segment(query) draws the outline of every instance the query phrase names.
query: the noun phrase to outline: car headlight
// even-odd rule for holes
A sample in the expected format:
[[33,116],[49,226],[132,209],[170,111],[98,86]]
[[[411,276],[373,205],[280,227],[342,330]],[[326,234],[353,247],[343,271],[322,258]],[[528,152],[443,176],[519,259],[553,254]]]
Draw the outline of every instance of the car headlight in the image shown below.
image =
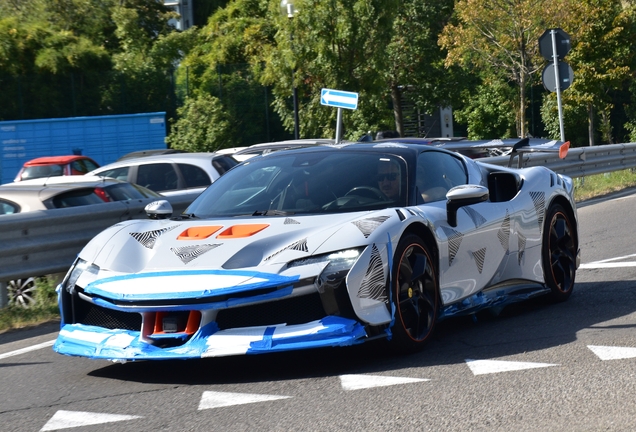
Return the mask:
[[335,268],[345,268],[349,269],[356,261],[364,249],[364,247],[355,248],[338,251],[299,259],[292,261],[287,264],[287,268],[297,267],[298,266],[328,262],[329,263],[326,269],[330,267]]
[[75,286],[77,281],[84,272],[88,272],[95,275],[99,272],[99,267],[93,264],[90,264],[86,261],[80,258],[78,258],[72,268],[70,269],[64,282],[64,287],[66,291],[72,294],[75,292]]
[[350,249],[342,250],[320,255],[299,259],[288,263],[288,268],[303,265],[322,263],[328,263],[316,280],[316,287],[320,293],[325,293],[326,290],[332,290],[337,288],[344,279],[350,270],[362,253],[365,247],[359,247]]

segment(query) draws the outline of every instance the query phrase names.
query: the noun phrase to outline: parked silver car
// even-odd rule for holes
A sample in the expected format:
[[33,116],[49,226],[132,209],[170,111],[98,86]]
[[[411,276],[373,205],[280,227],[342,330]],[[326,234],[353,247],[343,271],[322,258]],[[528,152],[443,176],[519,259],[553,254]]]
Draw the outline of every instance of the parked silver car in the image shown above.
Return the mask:
[[162,195],[146,188],[120,180],[93,176],[72,176],[64,177],[63,176],[28,180],[0,185],[0,215],[11,214],[40,210],[62,208],[116,201],[161,197]]
[[[56,176],[5,184],[0,186],[0,216],[42,210],[72,207],[109,202],[162,197],[161,195],[146,188],[115,179],[97,177],[77,176]],[[22,279],[12,280],[7,283],[9,304],[13,304],[28,308],[35,303],[35,289],[36,285],[35,276]]]
[[125,159],[120,161],[105,165],[86,174],[114,178],[138,184],[166,196],[188,193],[197,195],[229,169],[237,165],[237,161],[229,155],[210,153],[174,153]]

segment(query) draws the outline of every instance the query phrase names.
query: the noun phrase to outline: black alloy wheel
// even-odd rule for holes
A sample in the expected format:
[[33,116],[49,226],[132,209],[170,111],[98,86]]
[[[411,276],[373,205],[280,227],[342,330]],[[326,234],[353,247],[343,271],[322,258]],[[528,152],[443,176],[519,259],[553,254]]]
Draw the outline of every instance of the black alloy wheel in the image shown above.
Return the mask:
[[392,279],[392,300],[395,306],[395,323],[391,330],[393,335],[392,343],[397,350],[405,352],[415,352],[420,350],[432,335],[438,315],[439,299],[437,277],[431,253],[425,243],[416,235],[408,234],[400,240],[395,254]]
[[567,300],[573,291],[576,269],[576,261],[578,242],[576,229],[569,215],[561,205],[555,204],[547,211],[543,235],[542,255],[543,263],[543,270],[546,284],[551,290],[551,299],[558,302]]

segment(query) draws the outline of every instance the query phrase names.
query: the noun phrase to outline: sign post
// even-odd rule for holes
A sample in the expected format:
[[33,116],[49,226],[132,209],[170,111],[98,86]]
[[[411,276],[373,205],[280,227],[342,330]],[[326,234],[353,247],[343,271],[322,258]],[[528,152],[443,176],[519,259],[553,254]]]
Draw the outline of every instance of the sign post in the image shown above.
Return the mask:
[[552,92],[556,91],[558,107],[561,141],[565,141],[561,97],[561,90],[567,89],[573,80],[573,72],[570,66],[565,62],[560,60],[568,54],[571,49],[570,38],[566,32],[559,28],[546,30],[539,39],[539,51],[544,58],[553,63],[547,65],[542,74],[543,82],[546,89]]
[[321,104],[324,105],[338,108],[337,114],[336,137],[336,144],[341,143],[342,133],[342,108],[354,110],[357,109],[358,101],[358,93],[344,91],[331,89],[323,89],[321,91]]

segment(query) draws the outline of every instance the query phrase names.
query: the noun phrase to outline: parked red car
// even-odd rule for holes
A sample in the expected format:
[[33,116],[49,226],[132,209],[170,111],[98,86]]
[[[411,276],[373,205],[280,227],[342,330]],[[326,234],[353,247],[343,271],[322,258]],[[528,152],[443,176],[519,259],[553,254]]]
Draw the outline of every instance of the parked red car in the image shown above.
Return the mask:
[[30,160],[24,164],[14,180],[16,182],[29,179],[57,176],[79,175],[83,175],[95,169],[99,168],[99,164],[89,157],[80,155],[67,155],[63,156],[58,156],[42,157]]

